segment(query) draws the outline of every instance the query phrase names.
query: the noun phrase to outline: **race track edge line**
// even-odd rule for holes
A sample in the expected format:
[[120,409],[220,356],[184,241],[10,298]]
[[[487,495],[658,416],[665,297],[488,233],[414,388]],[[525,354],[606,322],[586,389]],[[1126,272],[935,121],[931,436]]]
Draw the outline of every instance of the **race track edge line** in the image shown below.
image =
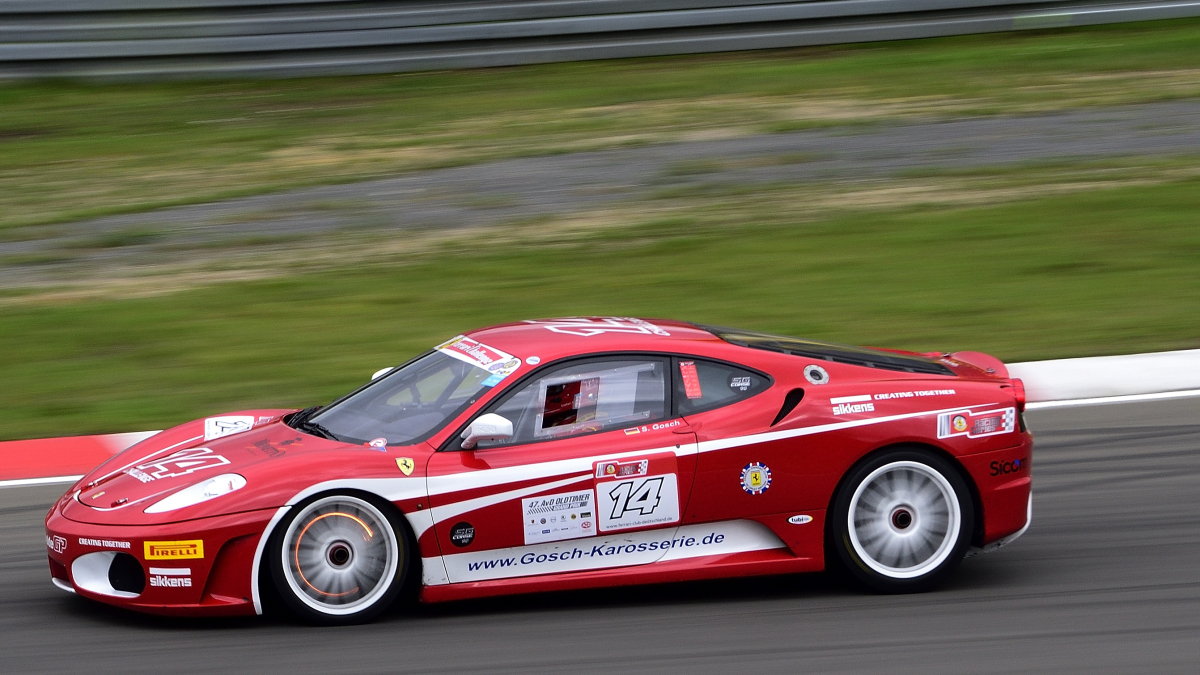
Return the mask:
[[7,488],[22,487],[51,484],[72,483],[81,479],[84,475],[75,475],[73,476],[64,476],[7,480],[0,481],[0,489]]

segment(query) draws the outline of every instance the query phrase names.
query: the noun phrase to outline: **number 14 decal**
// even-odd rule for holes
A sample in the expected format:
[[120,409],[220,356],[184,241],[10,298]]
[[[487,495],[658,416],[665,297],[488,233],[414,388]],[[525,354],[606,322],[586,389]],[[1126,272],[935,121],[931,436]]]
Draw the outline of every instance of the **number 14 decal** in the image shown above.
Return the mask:
[[602,532],[678,522],[680,518],[677,479],[675,473],[655,476],[647,476],[612,482],[600,481],[597,485],[599,528]]
[[643,479],[634,491],[634,485],[639,481],[627,481],[616,484],[613,489],[609,491],[609,495],[613,501],[613,508],[610,517],[615,520],[623,517],[626,513],[635,512],[645,516],[651,515],[660,503],[663,477]]

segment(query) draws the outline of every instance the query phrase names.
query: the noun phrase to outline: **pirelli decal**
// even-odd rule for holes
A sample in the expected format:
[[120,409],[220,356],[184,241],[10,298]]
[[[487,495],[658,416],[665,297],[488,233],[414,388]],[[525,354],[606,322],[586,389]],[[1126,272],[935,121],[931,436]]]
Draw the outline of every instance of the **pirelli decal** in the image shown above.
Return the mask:
[[171,560],[200,559],[204,558],[203,540],[184,540],[180,541],[144,541],[145,560]]

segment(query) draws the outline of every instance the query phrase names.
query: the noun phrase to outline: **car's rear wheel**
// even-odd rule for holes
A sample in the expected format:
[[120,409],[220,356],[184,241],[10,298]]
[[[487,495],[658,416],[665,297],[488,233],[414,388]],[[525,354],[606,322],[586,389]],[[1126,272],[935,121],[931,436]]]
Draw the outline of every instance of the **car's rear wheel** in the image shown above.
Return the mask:
[[388,607],[403,589],[410,566],[411,555],[404,527],[393,507],[351,494],[333,494],[315,497],[301,503],[277,527],[268,550],[272,580],[284,604],[304,621],[321,624],[352,624],[370,620]]
[[898,449],[875,457],[852,470],[843,483],[833,505],[829,545],[851,575],[874,590],[893,593],[926,591],[943,580],[962,560],[970,541],[974,520],[973,505],[966,482],[949,462],[933,453],[918,449]]

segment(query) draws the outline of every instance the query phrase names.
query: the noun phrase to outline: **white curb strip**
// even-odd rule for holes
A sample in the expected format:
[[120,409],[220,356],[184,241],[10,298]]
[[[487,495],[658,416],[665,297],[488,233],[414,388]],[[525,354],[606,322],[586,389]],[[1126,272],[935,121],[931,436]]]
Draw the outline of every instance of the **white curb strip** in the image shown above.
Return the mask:
[[1200,390],[1200,349],[1131,355],[1064,359],[1012,364],[1007,365],[1011,377],[1019,378],[1025,383],[1028,402],[1041,402],[1096,401],[1100,399],[1149,394],[1177,393]]
[[0,489],[5,488],[55,484],[68,483],[73,483],[83,477],[81,474],[76,476],[65,476],[38,478],[10,480],[0,481]]

